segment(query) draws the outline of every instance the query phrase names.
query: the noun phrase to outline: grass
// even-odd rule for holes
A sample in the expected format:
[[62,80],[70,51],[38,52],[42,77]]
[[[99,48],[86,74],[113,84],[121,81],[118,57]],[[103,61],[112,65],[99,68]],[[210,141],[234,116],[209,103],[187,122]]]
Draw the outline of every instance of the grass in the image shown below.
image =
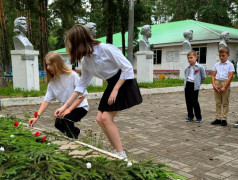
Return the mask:
[[[51,180],[56,179],[66,180],[71,179],[82,179],[86,180],[103,179],[121,180],[122,179],[131,180],[136,179],[140,180],[145,179],[151,180],[158,179],[162,180],[171,179],[178,179],[185,180],[186,178],[174,173],[164,164],[153,162],[152,159],[148,159],[138,162],[133,162],[133,166],[127,167],[127,162],[122,160],[112,160],[103,156],[86,158],[88,157],[80,158],[73,158],[68,155],[68,151],[59,151],[59,147],[51,143],[47,142],[39,141],[45,134],[41,133],[40,137],[35,137],[29,130],[24,128],[21,123],[18,128],[13,125],[19,119],[0,117],[0,148],[1,146],[0,155],[0,179],[47,179]],[[87,169],[86,165],[89,161],[92,165],[91,169]]]
[[[47,85],[45,81],[41,81],[40,84],[40,91],[25,91],[18,89],[13,90],[13,86],[12,82],[8,83],[8,87],[1,87],[0,90],[0,96],[3,97],[35,97],[44,96],[46,92],[47,88]],[[184,82],[184,80],[182,79],[173,79],[167,78],[169,79],[161,79],[163,80],[154,79],[154,82],[152,83],[138,83],[139,87],[142,88],[159,88],[168,87],[183,86]],[[105,89],[107,85],[107,84],[105,81],[103,84],[103,87],[98,87],[90,86],[89,85],[87,89],[89,93],[96,92],[103,92]],[[212,82],[211,76],[208,76],[203,84],[211,84]],[[232,81],[238,81],[236,76],[235,76]]]

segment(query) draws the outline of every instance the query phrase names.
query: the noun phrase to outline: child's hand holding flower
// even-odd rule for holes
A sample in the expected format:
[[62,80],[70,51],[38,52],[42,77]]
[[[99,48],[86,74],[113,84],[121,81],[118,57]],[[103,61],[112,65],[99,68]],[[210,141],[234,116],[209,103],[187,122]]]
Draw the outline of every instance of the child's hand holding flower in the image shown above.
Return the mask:
[[41,116],[37,113],[39,112],[34,112],[34,118],[30,118],[28,124],[30,127],[34,127],[33,126],[39,118]]

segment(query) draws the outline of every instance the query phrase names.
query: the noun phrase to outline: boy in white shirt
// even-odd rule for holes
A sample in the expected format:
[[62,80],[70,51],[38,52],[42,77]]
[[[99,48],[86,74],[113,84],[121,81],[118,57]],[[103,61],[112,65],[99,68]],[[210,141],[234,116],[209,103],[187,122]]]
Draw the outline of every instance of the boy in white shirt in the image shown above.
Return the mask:
[[214,88],[214,93],[216,104],[216,119],[210,124],[215,125],[227,126],[227,116],[229,108],[230,85],[230,83],[233,77],[234,71],[234,65],[228,60],[229,54],[229,48],[224,46],[225,47],[220,48],[219,50],[219,54],[220,62],[216,63],[213,70],[212,77],[212,84]]
[[206,73],[204,67],[197,62],[198,57],[196,51],[193,50],[187,53],[187,55],[189,65],[185,70],[184,87],[185,93],[185,97],[187,109],[187,114],[188,114],[186,122],[192,122],[195,114],[196,120],[197,123],[201,123],[203,121],[201,113],[200,105],[198,99],[199,91],[201,84],[205,81],[206,75]]

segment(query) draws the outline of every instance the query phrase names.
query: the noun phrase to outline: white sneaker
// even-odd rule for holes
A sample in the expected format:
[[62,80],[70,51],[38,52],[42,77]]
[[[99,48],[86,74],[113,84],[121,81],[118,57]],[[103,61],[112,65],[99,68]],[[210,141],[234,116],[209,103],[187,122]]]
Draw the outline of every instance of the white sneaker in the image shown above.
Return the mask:
[[126,153],[124,152],[126,151],[120,152],[115,151],[117,150],[112,150],[111,153],[112,153],[122,158],[122,159],[126,159],[127,157]]
[[238,120],[234,125],[235,128],[238,128]]
[[116,154],[117,151],[114,149],[111,151],[111,153]]

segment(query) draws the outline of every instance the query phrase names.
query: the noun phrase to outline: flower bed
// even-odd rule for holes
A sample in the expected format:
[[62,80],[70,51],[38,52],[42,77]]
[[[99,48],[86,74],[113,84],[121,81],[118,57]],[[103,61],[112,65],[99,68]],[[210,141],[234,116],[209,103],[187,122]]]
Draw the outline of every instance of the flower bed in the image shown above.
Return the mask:
[[178,175],[177,175],[171,171],[167,170],[165,165],[147,160],[141,161],[137,163],[133,163],[121,160],[112,160],[102,156],[86,158],[74,158],[68,155],[66,151],[65,152],[59,151],[59,146],[49,142],[46,134],[34,132],[33,133],[24,127],[17,119],[0,117],[0,179],[121,179],[152,179],[150,180],[159,179],[186,179]]

